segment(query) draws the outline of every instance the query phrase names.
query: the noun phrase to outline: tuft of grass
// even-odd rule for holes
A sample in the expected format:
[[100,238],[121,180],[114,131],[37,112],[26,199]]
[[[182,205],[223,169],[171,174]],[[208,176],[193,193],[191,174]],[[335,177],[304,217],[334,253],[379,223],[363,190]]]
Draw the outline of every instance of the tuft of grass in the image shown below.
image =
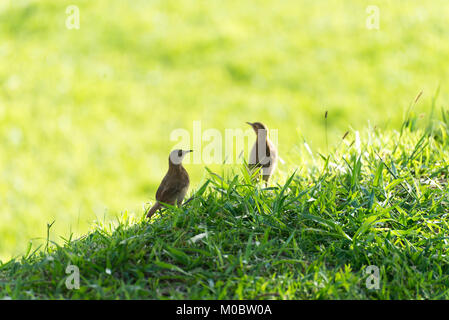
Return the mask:
[[[449,284],[448,166],[449,150],[446,117],[428,129],[422,130],[405,125],[400,132],[381,133],[378,129],[370,129],[361,133],[347,133],[327,157],[322,156],[305,166],[290,165],[291,172],[284,171],[284,178],[267,188],[252,184],[246,170],[226,174],[218,174],[209,169],[207,179],[182,208],[171,207],[149,220],[123,216],[113,224],[99,224],[86,236],[78,240],[66,239],[65,245],[49,244],[45,251],[32,251],[31,246],[21,259],[12,260],[0,266],[0,298],[25,299],[303,299],[449,299]],[[69,290],[65,284],[68,276],[65,269],[70,265],[78,266],[80,273],[80,288]],[[379,269],[379,289],[370,289],[367,285],[370,265]]]

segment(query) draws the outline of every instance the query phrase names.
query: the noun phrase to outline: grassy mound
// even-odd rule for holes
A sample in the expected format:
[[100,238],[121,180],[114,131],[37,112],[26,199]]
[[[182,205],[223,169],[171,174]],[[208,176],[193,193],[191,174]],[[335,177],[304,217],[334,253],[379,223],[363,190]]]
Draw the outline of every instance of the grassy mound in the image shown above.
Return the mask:
[[[29,252],[22,258],[0,265],[0,294],[2,298],[22,299],[41,298],[116,299],[138,298],[231,299],[435,299],[449,298],[448,216],[447,177],[448,142],[445,122],[435,123],[426,130],[415,130],[415,120],[410,120],[398,131],[384,134],[370,128],[360,136],[357,132],[347,135],[329,156],[323,156],[308,164],[298,163],[299,169],[282,184],[267,188],[252,185],[244,170],[227,178],[211,172],[207,182],[196,191],[194,199],[181,208],[170,208],[148,221],[133,221],[125,216],[115,225],[98,226],[84,238],[76,240],[67,239],[64,246],[50,245],[44,250]],[[68,289],[65,282],[72,273],[65,271],[69,264],[80,268],[80,288]],[[366,272],[374,267],[379,269],[379,277]]]

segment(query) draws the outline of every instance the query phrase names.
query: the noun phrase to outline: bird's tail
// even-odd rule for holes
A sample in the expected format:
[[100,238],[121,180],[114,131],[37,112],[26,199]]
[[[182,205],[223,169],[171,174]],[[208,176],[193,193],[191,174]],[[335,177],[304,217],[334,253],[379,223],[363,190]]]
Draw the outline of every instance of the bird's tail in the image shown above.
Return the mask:
[[159,202],[157,200],[156,203],[151,207],[146,216],[147,218],[151,218],[151,217],[161,206]]

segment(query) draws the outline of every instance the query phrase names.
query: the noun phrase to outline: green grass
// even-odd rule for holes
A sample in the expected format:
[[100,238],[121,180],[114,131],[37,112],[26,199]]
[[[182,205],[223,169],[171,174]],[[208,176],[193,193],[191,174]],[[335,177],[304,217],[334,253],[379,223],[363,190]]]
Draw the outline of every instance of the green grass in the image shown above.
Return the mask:
[[[448,253],[449,227],[447,218],[449,205],[447,178],[449,163],[448,114],[443,112],[442,120],[420,120],[410,111],[400,131],[384,132],[373,128],[351,133],[333,147],[331,154],[313,159],[308,157],[304,146],[300,146],[297,166],[292,165],[282,184],[265,188],[252,184],[245,170],[225,174],[209,171],[207,181],[195,190],[193,200],[181,208],[172,207],[152,218],[151,222],[123,215],[117,222],[97,226],[88,235],[78,240],[67,239],[62,246],[49,244],[45,250],[34,251],[31,247],[25,257],[0,265],[0,297],[18,299],[66,298],[83,299],[306,299],[449,299],[449,262]],[[79,267],[81,278],[80,289],[68,290],[65,285],[66,267],[70,264]],[[366,288],[366,267],[376,265],[381,273],[379,290]]]
[[[424,4],[418,0],[375,1],[380,10],[380,30],[366,30],[366,8],[372,1],[303,0],[219,1],[174,0],[97,0],[4,0],[0,1],[0,294],[0,298],[28,299],[39,298],[203,298],[288,299],[301,298],[448,299],[448,205],[447,186],[449,113],[438,111],[449,103],[447,56],[449,51],[447,20],[449,9],[445,0],[437,0]],[[192,129],[193,121],[199,120],[205,129],[245,128],[245,121],[262,121],[278,131],[280,156],[284,159],[269,188],[252,185],[239,166],[186,165],[191,177],[191,191],[198,196],[181,209],[171,208],[147,222],[141,218],[166,170],[167,155],[175,143],[169,136],[177,128]],[[80,290],[68,290],[65,285],[68,264],[78,265],[82,277]],[[80,8],[81,29],[65,29],[66,6],[74,4]],[[380,290],[366,289],[366,268],[372,264],[380,268]],[[412,95],[423,90],[423,96],[407,110]],[[432,95],[441,82],[441,93]]]
[[[136,218],[140,217],[144,203],[154,200],[155,191],[165,172],[167,156],[175,142],[170,141],[170,133],[177,128],[192,129],[193,120],[201,120],[204,129],[246,128],[245,121],[263,121],[271,128],[279,130],[280,154],[287,163],[279,168],[287,173],[298,161],[297,144],[306,139],[313,152],[326,150],[323,115],[329,109],[328,129],[329,145],[334,145],[349,128],[360,131],[368,125],[391,129],[400,126],[403,108],[408,105],[410,97],[423,90],[422,102],[416,108],[417,113],[425,111],[438,84],[443,84],[439,102],[446,107],[449,103],[449,92],[445,87],[448,77],[449,36],[447,0],[434,0],[426,3],[416,0],[375,1],[303,0],[237,0],[215,1],[179,0],[0,0],[0,228],[0,260],[5,261],[26,251],[30,240],[35,247],[46,242],[46,224],[54,221],[49,238],[61,244],[60,235],[79,237],[90,229],[94,221],[113,221],[124,212]],[[73,4],[80,8],[81,29],[76,30],[65,29],[66,7]],[[378,4],[380,11],[380,30],[368,30],[365,26],[367,5]],[[193,188],[198,188],[207,178],[203,165],[188,165]]]

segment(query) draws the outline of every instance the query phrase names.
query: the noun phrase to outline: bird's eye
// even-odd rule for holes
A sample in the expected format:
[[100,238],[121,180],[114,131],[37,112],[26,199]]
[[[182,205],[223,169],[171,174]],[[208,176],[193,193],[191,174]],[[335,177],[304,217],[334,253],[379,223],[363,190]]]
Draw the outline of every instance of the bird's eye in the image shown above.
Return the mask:
[[178,153],[178,157],[182,157],[182,150],[179,150]]

